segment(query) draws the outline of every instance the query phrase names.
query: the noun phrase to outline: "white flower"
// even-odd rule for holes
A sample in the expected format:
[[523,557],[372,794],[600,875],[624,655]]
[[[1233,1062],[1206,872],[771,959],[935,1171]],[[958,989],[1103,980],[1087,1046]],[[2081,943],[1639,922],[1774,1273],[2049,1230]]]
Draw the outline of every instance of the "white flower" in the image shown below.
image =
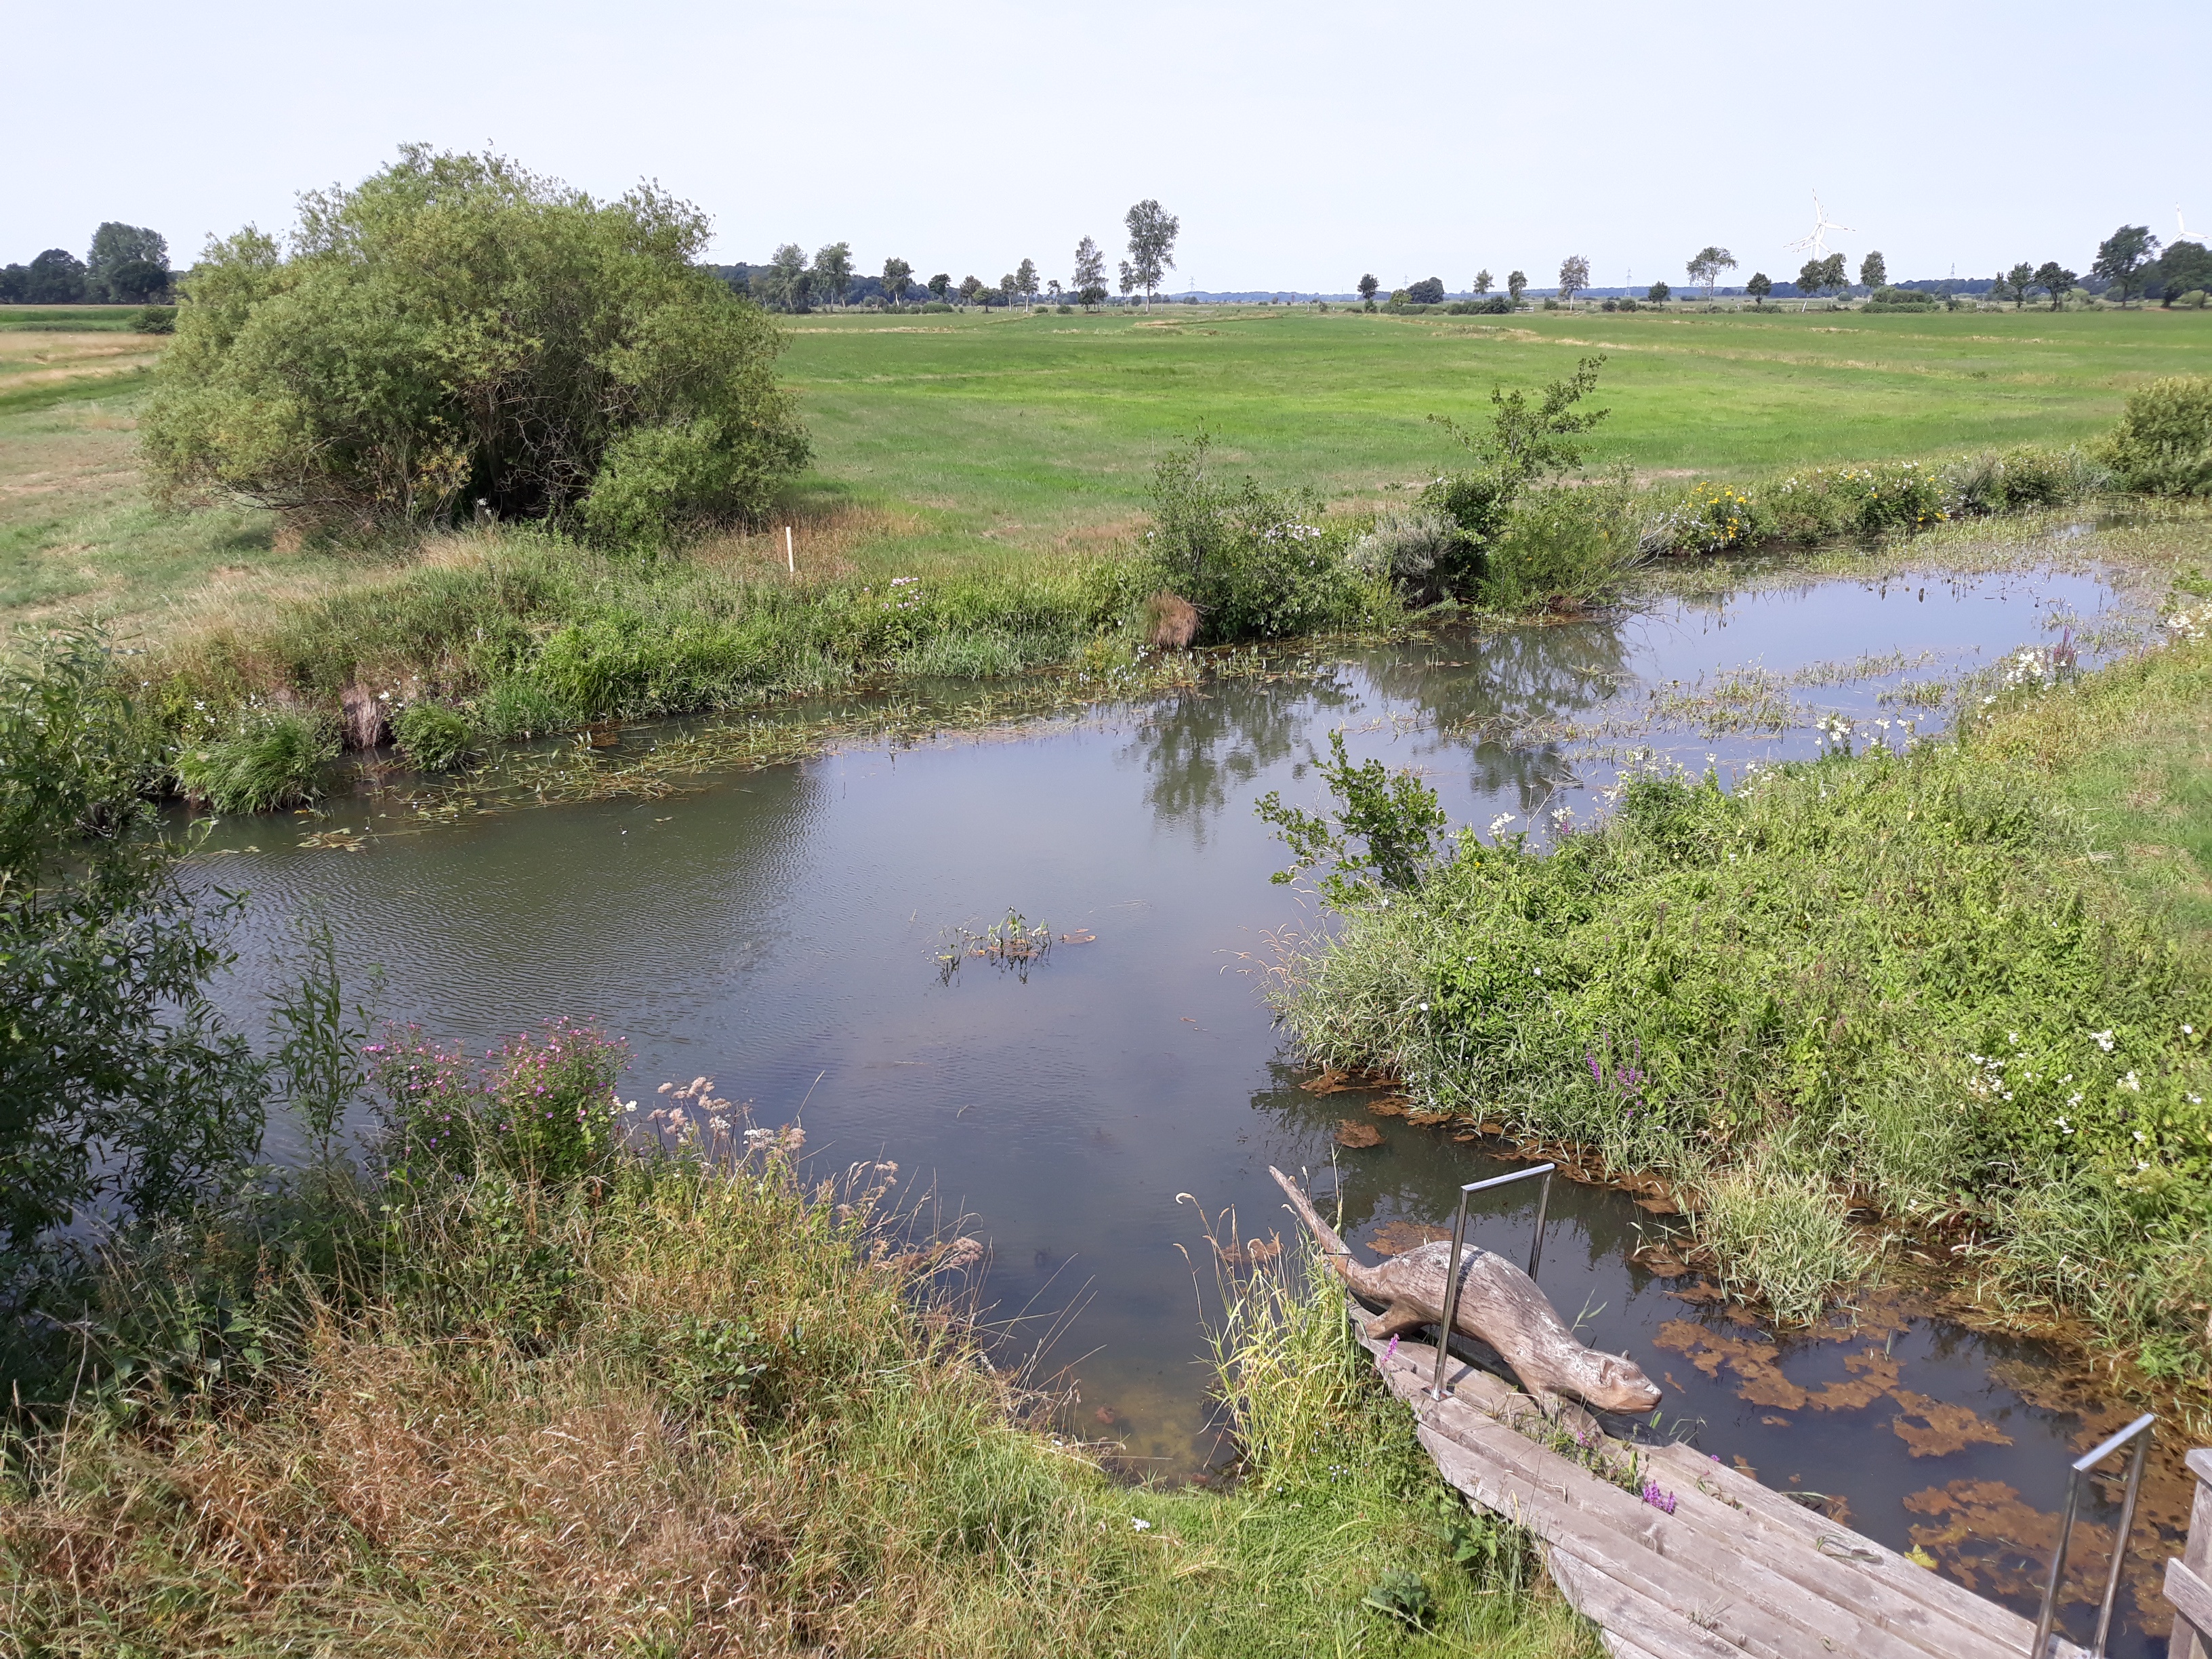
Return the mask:
[[1425,1013],[1430,1011],[1430,1005],[1425,1001],[1418,1005],[1418,1011]]
[[1152,1529],[1152,1523],[1147,1520],[1132,1516],[1131,1521],[1133,1530],[1139,1533]]
[[2135,1071],[2131,1070],[2120,1080],[2120,1086],[2132,1092],[2141,1092],[2141,1085]]
[[2180,1028],[2185,1036],[2194,1036],[2193,1026],[2185,1022]]
[[2090,1034],[2101,1050],[2107,1053],[2112,1052],[2114,1047],[2114,1031],[2111,1028],[2102,1031],[2096,1031]]
[[2011,1030],[2008,1035],[2009,1042],[2015,1045],[2019,1042],[2019,1032]]

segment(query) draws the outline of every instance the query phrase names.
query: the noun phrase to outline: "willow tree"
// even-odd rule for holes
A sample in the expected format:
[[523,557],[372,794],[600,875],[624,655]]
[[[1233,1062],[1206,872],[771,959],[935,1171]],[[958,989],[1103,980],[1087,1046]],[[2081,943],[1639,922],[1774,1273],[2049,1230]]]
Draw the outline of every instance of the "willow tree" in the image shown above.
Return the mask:
[[481,500],[499,517],[568,520],[612,541],[659,544],[702,524],[755,520],[809,453],[790,398],[772,374],[781,337],[763,313],[699,265],[709,226],[698,210],[649,186],[605,204],[497,156],[443,154],[415,145],[358,186],[303,195],[299,225],[286,245],[252,228],[210,245],[196,270],[143,426],[150,465],[172,494],[225,493],[258,501],[313,526],[434,525]]

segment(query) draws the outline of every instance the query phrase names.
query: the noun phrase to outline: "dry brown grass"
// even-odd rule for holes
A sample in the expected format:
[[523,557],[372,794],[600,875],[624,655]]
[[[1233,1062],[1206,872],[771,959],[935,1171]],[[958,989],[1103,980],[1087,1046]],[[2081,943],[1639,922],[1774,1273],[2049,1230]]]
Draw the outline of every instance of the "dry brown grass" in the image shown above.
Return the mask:
[[844,580],[860,574],[871,545],[921,533],[924,526],[917,515],[872,507],[835,505],[793,507],[779,523],[756,532],[736,532],[712,538],[687,549],[687,556],[696,562],[750,576],[787,574],[784,524],[792,527],[791,555],[802,578]]

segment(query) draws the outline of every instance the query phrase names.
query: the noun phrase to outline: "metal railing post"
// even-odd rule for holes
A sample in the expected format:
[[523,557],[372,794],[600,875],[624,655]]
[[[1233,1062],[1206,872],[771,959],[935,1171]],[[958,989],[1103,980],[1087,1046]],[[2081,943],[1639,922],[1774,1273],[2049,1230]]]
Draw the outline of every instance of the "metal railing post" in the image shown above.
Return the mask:
[[1462,1185],[1452,1234],[1450,1253],[1447,1261],[1445,1296],[1437,1334],[1437,1355],[1430,1397],[1441,1401],[1448,1395],[1443,1384],[1449,1337],[1454,1321],[1462,1277],[1465,1231],[1469,1197],[1475,1193],[1540,1176],[1543,1183],[1540,1192],[1535,1243],[1531,1252],[1529,1272],[1532,1279],[1540,1261],[1551,1177],[1557,1165],[1549,1163],[1502,1176]]
[[2089,1659],[2103,1659],[2136,1510],[2154,1414],[2145,1414],[2072,1462],[2066,1498],[2031,1652],[2032,1659],[2045,1659],[2055,1623],[2065,1562],[2086,1478],[2106,1458],[2132,1442],[2134,1449],[2106,1581]]

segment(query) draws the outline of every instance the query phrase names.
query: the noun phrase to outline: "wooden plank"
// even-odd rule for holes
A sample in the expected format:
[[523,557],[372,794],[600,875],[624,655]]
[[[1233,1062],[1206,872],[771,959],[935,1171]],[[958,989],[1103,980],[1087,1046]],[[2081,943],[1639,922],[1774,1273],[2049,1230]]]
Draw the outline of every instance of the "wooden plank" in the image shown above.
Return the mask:
[[2212,1586],[2178,1559],[2168,1559],[2166,1568],[2163,1591],[2166,1600],[2175,1608],[2179,1616],[2201,1634],[2212,1635]]
[[[1954,1586],[1954,1595],[1913,1595],[1929,1573],[1893,1553],[1887,1573],[1848,1570],[1859,1564],[1840,1560],[1820,1547],[1823,1535],[1856,1553],[1872,1553],[1875,1546],[1790,1504],[1814,1528],[1810,1533],[1778,1525],[1773,1520],[1697,1488],[1696,1479],[1709,1466],[1699,1457],[1677,1492],[1674,1522],[1740,1559],[1754,1559],[1780,1583],[1760,1577],[1764,1602],[1782,1616],[1802,1624],[1805,1596],[1831,1602],[1839,1624],[1846,1613],[1935,1659],[2020,1659],[2033,1632],[2026,1620],[2018,1620],[2017,1638],[2009,1642],[1990,1626],[1990,1614],[2016,1618]],[[1424,1390],[1433,1374],[1433,1347],[1402,1344],[1383,1369],[1387,1381],[1428,1420],[1450,1430],[1450,1413],[1437,1411]],[[1492,1412],[1501,1400],[1533,1413],[1534,1404],[1486,1374],[1448,1360],[1447,1382],[1478,1411]],[[1650,1547],[1658,1547],[1651,1531],[1662,1512],[1642,1505],[1647,1522],[1635,1532]],[[1559,1464],[1607,1493],[1619,1491],[1561,1458]]]
[[1431,1407],[1420,1437],[1436,1455],[1441,1442],[1471,1446],[1472,1459],[1517,1479],[1536,1493],[1554,1541],[1589,1559],[1602,1547],[1611,1571],[1647,1581],[1648,1592],[1682,1607],[1708,1607],[1722,1623],[1717,1628],[1752,1652],[1771,1652],[1779,1659],[1802,1652],[1838,1651],[1869,1659],[1963,1659],[1972,1633],[1911,1603],[1895,1601],[1875,1617],[1833,1595],[1817,1571],[1811,1584],[1794,1580],[1725,1535],[1717,1540],[1680,1517],[1668,1515],[1455,1401]]
[[1894,1591],[1984,1634],[2008,1654],[2024,1655],[2033,1636],[2033,1622],[1911,1561],[1896,1551],[1829,1520],[1739,1471],[1683,1445],[1652,1448],[1654,1468],[1674,1471],[1687,1485],[1706,1480],[1720,1499],[1741,1504],[1746,1513],[1779,1530],[1796,1534],[1817,1550],[1821,1537],[1837,1538],[1877,1558],[1871,1562],[1830,1557],[1838,1575],[1879,1576]]
[[[1632,1448],[1688,1485],[1669,1517],[1512,1428],[1535,1402],[1454,1354],[1445,1363],[1446,1402],[1430,1399],[1436,1352],[1429,1344],[1366,1342],[1389,1389],[1415,1410],[1421,1441],[1449,1479],[1477,1503],[1528,1525],[1551,1545],[1554,1575],[1576,1606],[1631,1645],[1648,1640],[1643,1626],[1630,1625],[1633,1638],[1615,1631],[1599,1603],[1638,1598],[1672,1615],[1698,1638],[1722,1640],[1717,1650],[1695,1643],[1681,1653],[1851,1653],[1877,1659],[2021,1659],[2033,1632],[2030,1622],[1684,1446]],[[2057,1640],[2060,1659],[2080,1659],[2081,1649]],[[1690,1620],[1672,1611],[1676,1602],[1701,1616]],[[1675,1659],[1673,1648],[1650,1650],[1656,1659]],[[1716,1602],[1716,1591],[1747,1600]],[[1576,1412],[1587,1433],[1596,1422]]]
[[[1741,1659],[1741,1651],[1669,1607],[1607,1577],[1604,1572],[1563,1550],[1547,1550],[1547,1568],[1571,1604],[1604,1632],[1608,1646],[1623,1659],[1631,1654],[1650,1655],[1650,1659]],[[1628,1637],[1615,1637],[1621,1631],[1632,1632]]]
[[[2181,1562],[2192,1573],[2200,1577],[2212,1577],[2212,1450],[2196,1449],[2188,1453],[2186,1463],[2197,1480],[2188,1532]],[[2176,1619],[2169,1640],[2168,1659],[2205,1659],[2212,1640],[2200,1637],[2185,1619]]]

